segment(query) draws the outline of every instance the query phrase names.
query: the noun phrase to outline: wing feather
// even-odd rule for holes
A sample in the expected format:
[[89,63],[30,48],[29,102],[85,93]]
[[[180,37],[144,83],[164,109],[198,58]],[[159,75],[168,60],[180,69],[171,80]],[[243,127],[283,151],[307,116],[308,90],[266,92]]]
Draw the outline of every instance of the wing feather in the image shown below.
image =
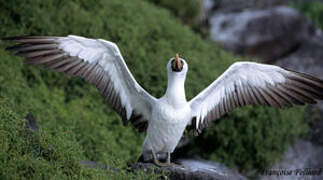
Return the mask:
[[120,52],[118,47],[114,43],[100,39],[92,39],[70,35],[66,37],[38,36],[16,37],[4,39],[18,43],[14,46],[6,48],[6,49],[15,53],[16,55],[24,57],[27,64],[42,65],[47,69],[53,70],[57,72],[61,72],[69,75],[78,76],[83,78],[95,86],[112,107],[122,118],[125,125],[130,121],[137,128],[141,131],[145,131],[149,119],[151,114],[151,108],[152,104],[156,99],[148,94],[136,81],[127,67]]
[[318,99],[323,100],[323,80],[317,78],[309,75],[285,69],[272,65],[268,65],[251,62],[236,62],[216,80],[199,94],[190,101],[189,103],[193,113],[192,119],[190,123],[190,128],[195,130],[194,134],[198,135],[202,130],[210,121],[218,119],[227,113],[238,107],[248,105],[264,105],[278,108],[285,107],[290,107],[294,104],[302,105],[305,103],[313,104]]

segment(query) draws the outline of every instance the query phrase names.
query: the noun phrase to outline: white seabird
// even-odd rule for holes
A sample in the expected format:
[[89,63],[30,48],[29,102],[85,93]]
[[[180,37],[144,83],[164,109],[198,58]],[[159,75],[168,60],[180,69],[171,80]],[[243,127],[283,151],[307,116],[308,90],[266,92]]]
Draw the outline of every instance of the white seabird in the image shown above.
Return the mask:
[[[284,69],[277,66],[250,62],[237,62],[232,65],[216,80],[190,101],[186,100],[184,84],[188,67],[187,62],[178,56],[170,59],[167,65],[168,79],[167,91],[164,96],[158,99],[146,92],[136,81],[127,67],[123,58],[116,44],[102,39],[91,39],[70,35],[66,37],[35,36],[6,38],[20,44],[6,48],[27,59],[25,63],[29,64],[42,65],[49,69],[67,74],[81,77],[96,86],[110,105],[121,117],[125,125],[129,122],[140,131],[148,131],[142,147],[142,158],[147,161],[152,155],[154,163],[160,166],[170,166],[170,156],[179,142],[185,129],[194,131],[196,135],[213,120],[219,119],[220,117],[238,107],[248,105],[265,105],[277,107],[291,106],[294,104],[315,103],[315,99],[323,99],[323,81],[312,76]],[[167,163],[160,162],[155,154],[167,153]]]

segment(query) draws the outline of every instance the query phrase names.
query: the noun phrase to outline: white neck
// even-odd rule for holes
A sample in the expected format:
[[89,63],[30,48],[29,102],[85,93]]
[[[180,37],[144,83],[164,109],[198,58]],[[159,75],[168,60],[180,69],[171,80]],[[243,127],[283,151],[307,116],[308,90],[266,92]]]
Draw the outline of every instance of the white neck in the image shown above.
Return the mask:
[[187,102],[186,99],[185,90],[184,86],[186,74],[180,74],[182,75],[172,73],[168,73],[168,84],[166,92],[164,96],[168,99],[169,103],[170,103],[176,106],[178,105],[182,105],[182,104]]

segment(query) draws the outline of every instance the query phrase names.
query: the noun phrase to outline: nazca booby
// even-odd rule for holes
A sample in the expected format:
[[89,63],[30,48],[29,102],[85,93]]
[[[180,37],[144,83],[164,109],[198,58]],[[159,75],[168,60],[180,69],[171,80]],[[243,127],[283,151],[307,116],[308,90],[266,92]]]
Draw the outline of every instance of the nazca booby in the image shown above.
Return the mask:
[[[251,105],[266,105],[280,108],[285,106],[289,107],[293,104],[315,103],[317,99],[323,99],[323,81],[312,76],[284,69],[280,67],[252,62],[237,62],[233,64],[217,79],[190,101],[186,101],[184,84],[188,67],[187,62],[178,56],[170,59],[167,65],[168,83],[166,94],[158,99],[146,92],[136,81],[129,70],[116,44],[102,39],[91,39],[72,35],[65,37],[37,36],[5,38],[19,44],[6,49],[26,58],[26,64],[42,65],[49,69],[67,74],[81,77],[96,86],[110,106],[120,115],[125,125],[129,122],[140,131],[146,131],[147,134],[142,147],[142,156],[145,161],[151,156],[155,164],[161,166],[171,165],[170,156],[179,142],[185,129],[193,130],[195,135],[200,134],[202,129],[206,127],[212,120],[218,119],[225,114],[240,106]],[[156,154],[167,153],[167,159],[165,163],[159,161]]]

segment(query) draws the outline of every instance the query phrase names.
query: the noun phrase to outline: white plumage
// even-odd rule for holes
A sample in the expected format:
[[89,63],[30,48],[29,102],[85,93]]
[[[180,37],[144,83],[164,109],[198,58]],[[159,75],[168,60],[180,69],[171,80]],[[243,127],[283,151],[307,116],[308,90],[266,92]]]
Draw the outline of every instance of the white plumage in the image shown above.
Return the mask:
[[192,107],[193,113],[197,118],[196,129],[200,122],[198,121],[203,120],[207,113],[220,103],[220,100],[228,94],[232,93],[235,89],[235,85],[241,87],[248,85],[253,87],[266,88],[267,85],[271,85],[273,86],[276,84],[285,82],[285,77],[291,73],[277,66],[261,64],[252,62],[237,62],[232,65],[216,80],[208,87],[205,89],[198,95],[189,102],[190,106]]
[[[7,48],[19,55],[27,58],[26,63],[39,65],[43,65],[52,70],[82,77],[97,87],[109,104],[122,118],[125,125],[129,122],[140,131],[147,131],[147,135],[143,144],[142,153],[144,161],[152,155],[154,162],[159,165],[170,165],[170,155],[174,150],[182,136],[185,129],[192,130],[197,134],[213,120],[218,119],[235,108],[246,105],[267,105],[277,107],[291,106],[292,104],[315,103],[315,99],[323,99],[323,81],[308,75],[287,70],[276,66],[249,62],[236,62],[216,80],[189,102],[186,99],[184,85],[188,66],[185,60],[178,57],[171,58],[167,64],[168,80],[167,90],[164,96],[157,99],[146,92],[136,81],[127,67],[116,44],[102,39],[90,39],[72,35],[65,37],[53,37],[39,36],[7,38],[21,44]],[[168,153],[167,164],[160,163],[155,156],[159,153]]]

